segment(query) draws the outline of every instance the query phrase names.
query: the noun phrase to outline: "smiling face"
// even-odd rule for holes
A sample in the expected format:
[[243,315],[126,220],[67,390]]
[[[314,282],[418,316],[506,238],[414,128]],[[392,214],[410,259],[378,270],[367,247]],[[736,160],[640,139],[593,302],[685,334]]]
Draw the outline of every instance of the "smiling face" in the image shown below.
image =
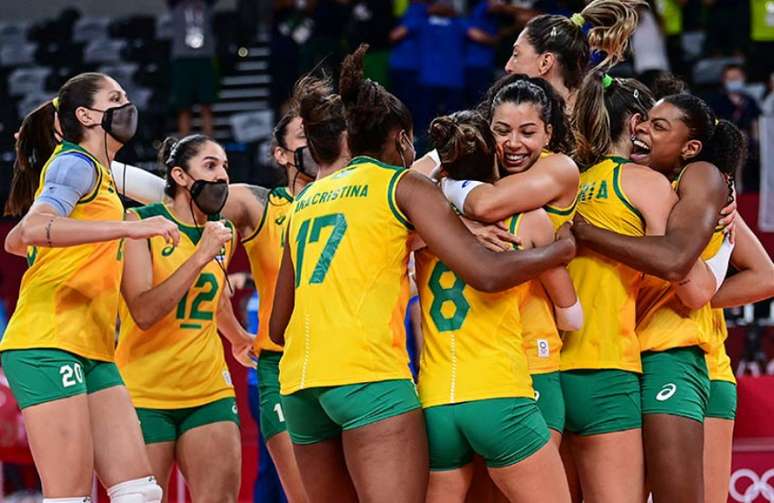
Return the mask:
[[551,137],[551,126],[545,124],[541,116],[541,110],[539,105],[532,103],[518,103],[505,102],[500,104],[494,109],[490,126],[496,140],[498,161],[501,169],[510,174],[518,173],[528,170],[539,158],[542,150],[549,144]]
[[505,66],[506,73],[510,74],[517,73],[524,74],[530,77],[539,77],[545,73],[541,71],[541,56],[536,50],[526,35],[527,30],[522,31],[514,44],[512,54]]
[[636,127],[631,158],[636,163],[648,166],[668,175],[681,167],[684,163],[697,156],[701,150],[702,146],[701,142],[691,138],[691,131],[684,121],[684,115],[681,109],[671,103],[661,100],[649,111],[648,120],[642,122]]

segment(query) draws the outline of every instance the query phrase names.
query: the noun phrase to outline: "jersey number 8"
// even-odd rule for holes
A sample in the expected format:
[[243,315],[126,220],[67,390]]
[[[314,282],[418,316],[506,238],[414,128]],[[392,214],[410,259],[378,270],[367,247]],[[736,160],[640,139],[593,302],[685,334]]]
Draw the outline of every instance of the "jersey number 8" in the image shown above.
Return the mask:
[[[443,263],[439,261],[434,268],[429,279],[429,287],[433,295],[433,301],[430,308],[430,314],[436,327],[439,332],[451,331],[460,329],[470,308],[470,304],[464,296],[463,292],[465,285],[464,281],[460,278]],[[441,278],[446,272],[453,277],[454,281],[451,287],[444,287],[441,283]],[[443,312],[443,307],[445,303],[451,303],[454,308],[453,314],[446,316]]]

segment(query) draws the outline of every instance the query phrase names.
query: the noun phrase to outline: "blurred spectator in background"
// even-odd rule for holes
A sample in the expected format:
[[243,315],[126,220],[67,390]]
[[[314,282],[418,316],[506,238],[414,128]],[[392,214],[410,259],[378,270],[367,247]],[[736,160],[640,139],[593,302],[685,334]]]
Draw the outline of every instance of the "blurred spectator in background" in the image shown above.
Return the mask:
[[427,3],[422,0],[412,0],[404,11],[397,25],[390,33],[390,40],[393,44],[389,61],[389,78],[392,92],[413,112],[414,118],[415,135],[418,134],[417,128],[418,124],[416,114],[420,102],[418,78],[420,64],[419,33],[427,18]]
[[279,117],[284,114],[283,106],[290,96],[294,84],[299,74],[300,47],[307,43],[311,36],[313,27],[313,21],[304,10],[298,8],[295,0],[274,0],[274,6],[270,47],[270,66],[272,74],[271,85],[271,104],[275,117]]
[[764,100],[763,99],[762,110],[763,115],[770,116],[774,116],[774,71],[769,76],[769,77],[766,83],[767,88]]
[[662,31],[661,24],[654,0],[649,0],[649,7],[639,8],[639,24],[632,37],[631,46],[635,73],[644,84],[650,87],[660,75],[670,70],[664,35]]
[[344,35],[350,15],[351,7],[348,0],[296,0],[297,4],[310,15],[312,22],[312,32],[308,42],[301,47],[301,63],[302,73],[310,70],[319,64],[324,59],[324,66],[332,76],[337,74],[339,66],[346,51]]
[[467,33],[468,39],[465,56],[465,102],[467,107],[474,107],[479,101],[492,82],[496,65],[495,59],[496,53],[496,47],[499,40],[498,35],[499,21],[497,15],[498,9],[502,4],[496,0],[480,0],[473,8],[469,17]]
[[217,100],[218,88],[217,66],[215,59],[215,43],[212,27],[212,8],[217,0],[167,0],[171,10],[173,30],[171,61],[171,104],[178,114],[178,131],[181,136],[189,135],[191,128],[193,106],[198,104],[201,108],[202,132],[212,138],[213,131],[212,104]]
[[774,70],[774,34],[774,0],[750,0],[750,50],[748,62],[752,80],[765,81]]
[[369,50],[364,59],[364,73],[366,77],[378,82],[389,88],[390,33],[394,25],[393,8],[390,1],[380,0],[355,0],[353,3],[348,37],[349,47],[356,48],[362,43],[369,43]]
[[422,101],[417,122],[423,137],[431,120],[435,117],[448,114],[463,108],[464,102],[465,45],[467,36],[467,24],[450,0],[438,0],[428,7],[428,15],[419,31],[419,47],[420,57],[419,80],[422,96]]
[[722,90],[710,99],[709,103],[718,117],[731,121],[748,137],[748,159],[742,173],[736,173],[737,192],[757,190],[758,167],[758,121],[761,111],[754,98],[750,96],[746,90],[746,74],[742,66],[735,64],[725,65],[722,75]]
[[655,9],[652,11],[657,14],[660,23],[665,37],[665,42],[667,54],[673,74],[685,75],[686,70],[684,64],[682,39],[683,31],[683,7],[689,0],[650,0],[649,3],[652,9],[655,3]]

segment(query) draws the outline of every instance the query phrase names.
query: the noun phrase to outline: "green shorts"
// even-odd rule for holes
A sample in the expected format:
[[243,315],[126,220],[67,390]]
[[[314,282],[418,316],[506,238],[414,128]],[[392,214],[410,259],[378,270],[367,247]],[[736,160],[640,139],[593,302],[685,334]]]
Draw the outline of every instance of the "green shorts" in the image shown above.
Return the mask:
[[562,434],[565,424],[565,406],[560,379],[560,372],[556,372],[537,374],[531,374],[532,382],[535,393],[535,399],[538,407],[548,427]]
[[213,58],[203,57],[205,58],[196,57],[194,58],[182,58],[172,60],[170,76],[172,86],[170,100],[172,106],[177,110],[190,108],[197,104],[213,104],[218,98],[218,75],[217,66]]
[[679,348],[656,352],[646,352],[642,354],[643,375],[642,380],[642,414],[664,414],[685,417],[702,423],[706,412],[710,390],[710,382],[706,365],[705,354],[700,348],[695,347]]
[[424,410],[429,447],[430,467],[432,471],[443,471],[456,469],[471,463],[474,453],[482,456],[489,467],[497,468],[513,465],[529,457],[545,445],[550,440],[550,434],[542,415],[534,400],[529,398],[497,398],[430,407]]
[[92,360],[69,352],[57,349],[24,349],[3,351],[1,358],[2,366],[8,379],[13,394],[21,409],[60,399],[82,394],[90,394],[107,388],[124,384],[116,365],[112,362]]
[[414,384],[410,379],[382,381],[347,385],[303,389],[289,395],[282,395],[282,407],[286,413],[287,429],[293,443],[304,445],[317,443],[339,436],[343,430],[356,429],[386,419],[406,413],[421,407]]
[[280,400],[279,367],[279,362],[282,356],[282,352],[262,351],[258,360],[257,369],[259,381],[260,421],[260,429],[265,442],[275,435],[287,431],[284,414]]
[[737,403],[737,388],[736,384],[728,381],[718,380],[712,380],[710,383],[710,392],[708,404],[705,417],[724,419],[731,420],[735,420]]
[[162,442],[175,441],[187,431],[197,427],[219,422],[232,421],[239,427],[239,419],[236,401],[234,397],[227,397],[200,406],[178,409],[164,409],[136,408],[144,439],[146,444]]
[[612,369],[601,369],[597,370],[574,370],[561,372],[561,385],[566,407],[566,430],[579,435],[595,435],[641,428],[640,378],[636,373]]

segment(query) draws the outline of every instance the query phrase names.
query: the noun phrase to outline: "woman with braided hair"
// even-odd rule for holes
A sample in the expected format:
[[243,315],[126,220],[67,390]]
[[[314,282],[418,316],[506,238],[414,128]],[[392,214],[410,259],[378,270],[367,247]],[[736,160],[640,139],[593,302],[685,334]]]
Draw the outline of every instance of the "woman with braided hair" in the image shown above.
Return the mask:
[[[473,454],[484,457],[490,476],[509,501],[533,501],[536,494],[547,501],[570,501],[557,443],[548,440],[557,433],[556,419],[542,403],[564,403],[549,396],[537,402],[537,377],[530,378],[535,332],[556,327],[551,314],[541,317],[542,310],[528,306],[537,288],[558,305],[572,305],[577,299],[566,268],[560,267],[543,273],[539,278],[504,292],[483,293],[457,280],[450,288],[451,278],[457,279],[431,250],[421,249],[416,252],[417,280],[421,303],[424,344],[421,361],[419,387],[428,433],[431,472],[427,502],[463,501],[474,476]],[[441,156],[443,172],[446,176],[490,182],[498,178],[496,144],[488,122],[476,112],[465,111],[433,120],[429,133]],[[546,210],[540,208],[504,218],[504,226],[520,238],[522,249],[548,244],[554,240],[554,225]],[[455,305],[454,311],[447,310],[449,301]],[[540,394],[552,394],[545,387]]]
[[[664,97],[647,112],[647,119],[634,127],[627,142],[629,159],[663,174],[675,187],[677,201],[668,213],[668,221],[661,232],[649,235],[604,227],[603,221],[589,212],[575,222],[574,231],[591,255],[599,254],[624,264],[626,269],[644,272],[647,276],[632,282],[638,287],[636,331],[637,350],[641,351],[642,381],[640,395],[644,452],[648,481],[655,501],[703,501],[702,465],[695,459],[702,459],[704,419],[711,386],[704,355],[717,345],[712,311],[709,300],[725,276],[731,246],[718,225],[721,209],[732,199],[731,175],[745,156],[742,133],[727,121],[717,121],[708,106],[697,97],[685,93]],[[584,129],[584,119],[591,131],[598,131],[599,123],[593,120],[594,103],[589,100],[589,106],[576,108],[579,136]],[[598,143],[590,132],[584,141],[579,141],[579,151],[593,151]],[[635,208],[634,193],[626,185],[624,170],[619,191],[629,196]],[[578,267],[578,284],[585,285],[581,256],[569,268]],[[597,202],[601,187],[589,185],[587,200]],[[680,294],[685,287],[699,293],[690,300]],[[645,205],[653,201],[653,194],[646,194]],[[640,365],[640,360],[632,357],[632,365]],[[618,161],[627,168],[631,162]],[[709,276],[701,268],[709,268]]]
[[339,85],[341,100],[346,113],[346,132],[341,134],[354,157],[347,166],[307,187],[296,199],[290,214],[284,255],[278,279],[270,329],[271,340],[286,345],[280,365],[280,391],[295,454],[307,492],[318,501],[424,502],[428,475],[427,441],[422,413],[408,366],[403,323],[408,295],[408,267],[410,231],[414,228],[430,249],[464,281],[479,290],[491,292],[508,289],[544,271],[562,265],[574,251],[573,243],[565,240],[566,228],[549,246],[524,251],[492,252],[483,247],[465,228],[438,189],[426,177],[405,169],[414,161],[412,119],[406,107],[380,85],[363,77],[363,57],[368,46],[363,45],[343,62]]

